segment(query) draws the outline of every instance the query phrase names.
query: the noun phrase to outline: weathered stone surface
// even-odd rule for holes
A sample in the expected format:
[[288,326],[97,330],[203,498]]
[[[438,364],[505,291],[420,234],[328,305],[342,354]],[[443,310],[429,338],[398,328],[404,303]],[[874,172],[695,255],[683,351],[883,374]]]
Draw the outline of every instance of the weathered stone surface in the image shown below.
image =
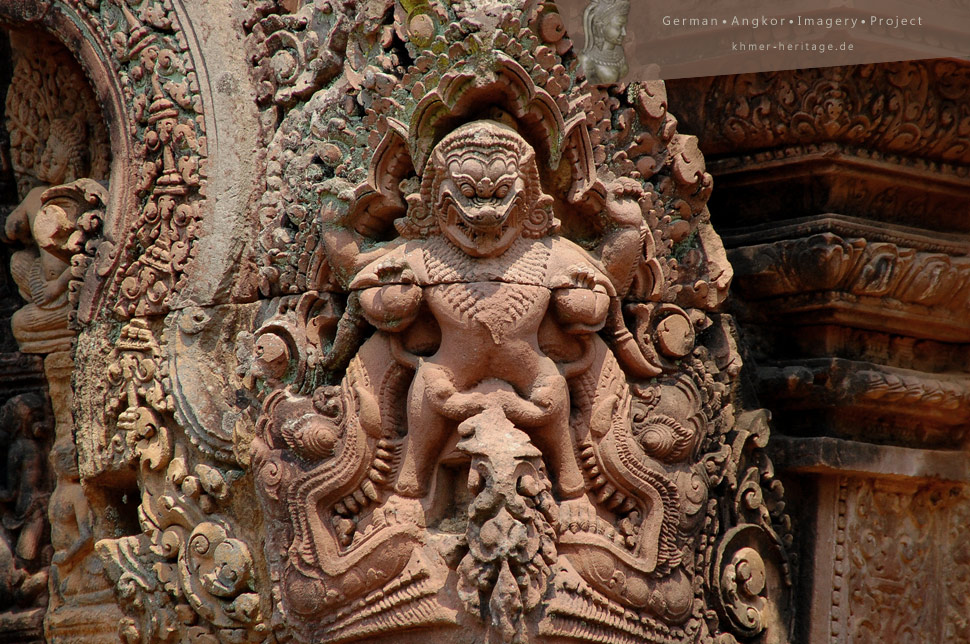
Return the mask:
[[966,265],[970,250],[966,215],[970,188],[964,130],[946,115],[958,113],[970,88],[965,61],[917,61],[670,82],[670,91],[686,129],[699,135],[701,148],[717,158],[711,165],[718,187],[712,209],[724,218],[715,221],[735,270],[733,309],[744,331],[748,363],[759,400],[773,411],[775,433],[770,451],[792,495],[809,501],[792,506],[804,565],[798,587],[802,608],[796,633],[803,641],[961,641],[965,636],[965,600],[934,585],[945,577],[959,589],[966,575],[961,545],[953,542],[947,522],[961,520],[966,492],[970,333]]
[[[4,222],[4,241],[21,246],[10,256],[10,275],[25,303],[10,318],[12,333],[23,354],[42,354],[44,379],[35,386],[36,392],[17,395],[6,402],[2,416],[7,434],[4,494],[4,532],[11,545],[3,567],[4,605],[13,609],[2,616],[5,641],[37,641],[44,632],[48,641],[62,641],[58,634],[65,612],[82,597],[76,589],[90,579],[89,571],[75,565],[82,556],[86,517],[82,514],[69,521],[70,508],[82,502],[68,491],[70,479],[63,479],[76,458],[73,430],[70,351],[75,332],[70,326],[77,278],[84,274],[80,261],[71,266],[74,255],[84,256],[86,238],[102,215],[107,190],[97,180],[106,177],[108,162],[107,134],[94,96],[69,52],[52,39],[36,34],[15,34],[11,40],[13,71],[5,102],[5,124],[10,136],[10,168],[15,179],[20,203],[9,210]],[[71,641],[82,641],[85,623],[95,623],[110,614],[97,612],[71,624]],[[112,596],[102,593],[99,603],[113,606]]]
[[[10,334],[0,334],[4,479],[1,489],[0,612],[0,641],[235,644],[265,642],[648,642],[723,644],[805,641],[962,641],[964,637],[967,393],[970,358],[966,209],[965,64],[937,61],[682,81],[670,85],[693,136],[680,132],[663,83],[609,84],[621,73],[603,42],[576,52],[552,2],[393,0],[53,0],[39,4],[0,0],[0,19],[12,62],[0,64],[6,123],[0,142],[0,194],[12,257],[0,283],[0,317],[12,317]],[[588,18],[606,42],[620,32],[625,0],[596,0]],[[798,502],[787,506],[773,458]],[[711,221],[712,168],[720,184]]]
[[[400,66],[404,51],[388,37],[372,55],[345,61],[344,73],[305,105],[289,108],[270,145],[268,191],[263,197],[261,290],[280,299],[253,338],[255,392],[262,405],[251,455],[256,488],[268,517],[287,528],[271,535],[268,564],[278,599],[273,618],[302,641],[391,641],[416,628],[438,641],[555,641],[578,637],[690,641],[753,635],[772,641],[787,637],[785,522],[777,488],[760,502],[769,523],[752,521],[728,491],[763,482],[744,445],[766,439],[766,424],[736,425],[729,401],[738,363],[728,322],[715,312],[732,274],[703,209],[710,184],[694,144],[674,132],[660,84],[606,92],[576,81],[576,56],[553,30],[546,45],[524,28],[540,19],[543,11],[485,2],[478,8],[431,4],[395,18],[395,25],[440,29],[430,52],[405,41],[412,67]],[[749,565],[765,572],[765,584],[746,583]],[[610,126],[613,118],[627,119],[627,132]],[[714,517],[719,504],[728,513],[725,525]],[[447,71],[433,56],[448,51]],[[290,107],[291,93],[272,99]],[[355,94],[363,112],[344,100]]]

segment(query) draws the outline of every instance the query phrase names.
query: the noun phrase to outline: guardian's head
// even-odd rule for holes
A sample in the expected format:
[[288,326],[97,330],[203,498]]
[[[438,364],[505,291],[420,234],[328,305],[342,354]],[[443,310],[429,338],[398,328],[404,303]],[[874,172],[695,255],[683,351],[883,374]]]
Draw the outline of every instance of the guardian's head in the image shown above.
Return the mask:
[[551,198],[542,194],[534,149],[513,129],[497,122],[484,120],[466,124],[456,129],[439,142],[432,155],[430,170],[433,174],[431,190],[433,211],[439,228],[448,239],[471,257],[497,256],[506,251],[519,236],[540,237],[552,231],[554,220],[549,206]]

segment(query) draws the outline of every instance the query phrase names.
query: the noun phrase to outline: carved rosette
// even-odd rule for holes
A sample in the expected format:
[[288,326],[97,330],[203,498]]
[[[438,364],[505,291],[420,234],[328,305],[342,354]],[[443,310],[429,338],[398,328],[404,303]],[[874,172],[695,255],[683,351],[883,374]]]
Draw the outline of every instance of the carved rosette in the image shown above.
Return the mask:
[[[555,15],[551,4],[524,9],[486,0],[470,4],[361,2],[350,19],[329,2],[325,12],[262,10],[246,27],[279,65],[256,64],[266,109],[282,116],[268,149],[266,188],[260,208],[261,291],[269,300],[254,335],[239,338],[253,349],[247,372],[261,409],[249,452],[255,488],[268,521],[280,527],[267,535],[266,561],[273,586],[275,633],[299,641],[393,641],[407,630],[445,641],[537,642],[558,640],[691,642],[788,641],[791,531],[771,464],[763,451],[769,432],[764,414],[737,414],[733,403],[740,364],[731,319],[718,312],[733,274],[705,210],[712,183],[693,138],[677,134],[661,82],[596,88],[583,81],[570,41],[549,24]],[[325,41],[314,28],[346,34],[346,47],[311,73],[306,52]]]

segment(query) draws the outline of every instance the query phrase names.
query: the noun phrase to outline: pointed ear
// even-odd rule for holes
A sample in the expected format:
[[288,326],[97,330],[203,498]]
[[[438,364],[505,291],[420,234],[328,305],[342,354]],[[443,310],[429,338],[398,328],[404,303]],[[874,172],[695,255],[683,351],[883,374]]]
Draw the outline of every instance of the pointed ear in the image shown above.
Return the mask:
[[576,115],[565,123],[562,160],[570,164],[572,183],[567,197],[570,203],[575,203],[592,199],[598,202],[598,206],[605,202],[606,192],[605,187],[597,177],[595,163],[585,115],[581,113]]
[[356,231],[367,237],[376,238],[391,227],[395,218],[403,216],[407,208],[402,198],[399,185],[414,170],[407,144],[407,127],[397,119],[387,118],[387,131],[375,151],[369,166],[367,180],[354,194],[355,204],[350,219]]

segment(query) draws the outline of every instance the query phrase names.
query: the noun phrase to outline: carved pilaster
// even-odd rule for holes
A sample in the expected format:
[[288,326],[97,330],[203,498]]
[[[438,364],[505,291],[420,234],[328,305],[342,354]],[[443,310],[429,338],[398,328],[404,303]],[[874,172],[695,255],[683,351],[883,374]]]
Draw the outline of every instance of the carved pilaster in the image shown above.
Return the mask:
[[684,80],[670,83],[687,130],[698,133],[701,148],[716,159],[711,166],[717,182],[715,224],[725,241],[736,276],[734,308],[744,331],[748,360],[759,399],[771,409],[781,435],[770,452],[804,496],[818,501],[797,514],[802,552],[816,564],[800,580],[805,608],[797,631],[810,641],[959,641],[962,622],[948,618],[964,609],[962,600],[936,586],[938,565],[963,580],[965,564],[954,561],[947,522],[965,512],[970,365],[970,237],[965,214],[970,206],[970,162],[966,133],[954,120],[970,91],[968,63],[943,59]]

